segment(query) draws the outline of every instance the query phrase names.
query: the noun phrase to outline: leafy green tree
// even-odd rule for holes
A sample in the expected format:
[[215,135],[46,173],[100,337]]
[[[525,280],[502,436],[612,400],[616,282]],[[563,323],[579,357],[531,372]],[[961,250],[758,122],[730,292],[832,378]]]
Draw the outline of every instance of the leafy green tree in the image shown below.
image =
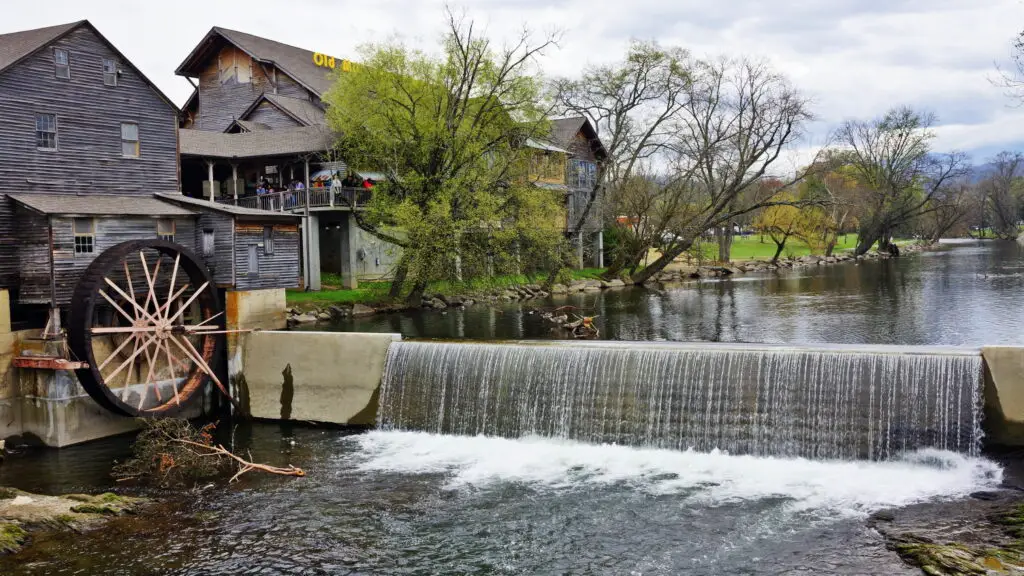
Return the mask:
[[884,116],[868,121],[847,121],[834,134],[837,147],[833,155],[851,168],[865,191],[859,223],[858,238],[855,255],[865,254],[877,241],[879,249],[887,249],[896,230],[934,209],[936,197],[948,189],[948,185],[966,173],[968,159],[961,153],[937,154],[932,151],[934,116],[905,106],[888,111]]
[[387,178],[375,186],[366,213],[355,212],[359,227],[403,249],[391,294],[397,297],[406,281],[412,284],[409,301],[417,300],[430,280],[453,280],[494,271],[497,262],[512,271],[521,262],[548,265],[562,241],[564,212],[557,194],[535,187],[527,179],[530,149],[523,146],[528,139],[544,137],[550,129],[541,94],[542,79],[535,60],[554,43],[551,36],[534,43],[527,31],[512,45],[498,48],[476,30],[473,23],[448,13],[448,27],[438,56],[392,41],[362,46],[360,64],[349,72],[340,72],[331,90],[325,96],[328,123],[340,136],[336,151],[350,166],[383,172]]

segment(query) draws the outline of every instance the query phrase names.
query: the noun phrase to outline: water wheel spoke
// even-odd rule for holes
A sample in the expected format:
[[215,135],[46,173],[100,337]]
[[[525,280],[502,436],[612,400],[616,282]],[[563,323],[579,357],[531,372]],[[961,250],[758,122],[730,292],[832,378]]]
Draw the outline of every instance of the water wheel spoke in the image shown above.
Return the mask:
[[[160,310],[166,313],[164,317],[165,319],[170,312],[170,307],[173,303],[177,302],[181,303],[178,300],[190,286],[187,282],[186,284],[179,289],[160,309]],[[168,323],[173,323],[173,320],[167,320]]]
[[138,313],[136,312],[135,316],[131,316],[108,295],[104,290],[100,289],[98,292],[104,299],[130,322],[134,323],[134,322],[138,320]]
[[[175,296],[174,294],[176,281],[180,263],[181,254],[179,252],[175,258],[174,267],[172,273],[166,301],[164,307],[169,310],[171,302],[181,295]],[[187,282],[184,288],[187,288],[188,284]]]
[[186,309],[188,309],[195,300],[200,297],[209,285],[209,282],[204,282],[186,302],[179,309],[175,314],[175,315],[167,320],[168,323],[172,323],[180,317]]
[[110,286],[127,301],[141,314],[140,318],[154,322],[155,320],[149,313],[140,306],[133,296],[129,296],[122,288],[105,276],[104,281]]
[[[125,379],[121,395],[122,401],[126,401],[130,387],[131,379],[134,367],[134,363],[130,363],[128,369]],[[134,336],[135,344],[133,353],[133,357],[137,355],[140,343],[140,339],[137,335]],[[112,376],[110,380],[113,380]]]
[[174,370],[174,362],[182,362],[172,355],[169,344],[165,339],[161,344],[161,345],[165,352],[167,360],[168,367],[171,375],[172,387],[174,394],[174,398],[176,405],[180,405],[180,398],[178,388],[177,376]]
[[148,314],[150,302],[153,301],[156,312],[151,317],[155,319],[161,319],[159,301],[156,294],[155,281],[159,272],[161,259],[158,257],[157,261],[152,274],[150,274],[147,260],[143,251],[139,251],[139,255],[143,268],[149,290],[146,295],[146,299],[143,308]]
[[130,338],[127,339],[118,346],[104,361],[99,364],[98,369],[101,371],[109,364],[111,360],[115,358],[128,344],[136,340],[137,336],[136,334],[132,334]]
[[115,376],[137,357],[142,353],[142,350],[147,349],[152,343],[158,339],[158,335],[153,334],[127,359],[110,374],[106,376],[106,380],[113,380]]
[[201,326],[203,326],[215,319],[223,315],[223,311],[213,315],[190,328],[197,329]]
[[[135,291],[133,282],[127,260],[126,259],[123,263],[124,272],[125,274],[128,287],[130,293],[134,295]],[[135,320],[138,320],[139,316],[137,311],[135,315]]]
[[173,335],[168,338],[177,345],[192,361],[196,363],[199,368],[209,376],[223,393],[227,395],[227,391],[214,372],[202,358],[202,355],[198,353],[190,341],[186,337],[180,340]]
[[155,365],[154,356],[158,356],[160,345],[159,339],[156,344],[157,349],[155,355],[151,352],[149,347],[146,348],[146,355],[148,367],[147,376],[143,386],[143,390],[140,399],[138,407],[141,410],[147,395],[148,389],[152,385],[157,401],[162,401],[161,395],[159,389],[159,384],[156,378]]

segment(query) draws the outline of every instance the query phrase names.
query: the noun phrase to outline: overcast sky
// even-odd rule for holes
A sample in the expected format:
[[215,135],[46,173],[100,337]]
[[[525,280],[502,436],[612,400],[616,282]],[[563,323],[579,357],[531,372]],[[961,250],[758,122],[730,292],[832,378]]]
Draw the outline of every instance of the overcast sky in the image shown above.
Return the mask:
[[[810,144],[843,119],[874,117],[893,105],[906,104],[935,112],[940,120],[938,148],[970,151],[979,164],[1000,149],[1024,150],[1024,108],[1014,108],[1001,90],[990,83],[996,62],[1007,63],[1012,37],[1024,27],[1024,2],[1018,0],[610,0],[471,0],[453,4],[487,27],[490,36],[505,39],[526,25],[540,31],[559,29],[564,32],[560,48],[551,52],[543,62],[547,75],[573,75],[585,64],[616,60],[631,37],[684,46],[696,55],[728,54],[765,56],[812,99],[817,120]],[[443,0],[201,0],[148,1],[128,0],[0,0],[0,33],[33,28],[87,18],[162,89],[181,105],[191,92],[191,86],[172,72],[214,24],[345,58],[353,56],[359,44],[397,34],[423,46],[434,44],[444,27]]]

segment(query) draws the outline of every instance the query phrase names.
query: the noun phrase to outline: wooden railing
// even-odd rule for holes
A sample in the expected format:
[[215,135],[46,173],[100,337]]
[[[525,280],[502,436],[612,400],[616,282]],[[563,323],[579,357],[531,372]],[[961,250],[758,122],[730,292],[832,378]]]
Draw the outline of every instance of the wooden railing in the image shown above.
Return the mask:
[[370,200],[371,190],[362,188],[324,187],[313,187],[306,189],[295,189],[238,198],[226,198],[218,201],[246,208],[280,212],[292,212],[308,208],[343,208],[354,209],[363,208]]

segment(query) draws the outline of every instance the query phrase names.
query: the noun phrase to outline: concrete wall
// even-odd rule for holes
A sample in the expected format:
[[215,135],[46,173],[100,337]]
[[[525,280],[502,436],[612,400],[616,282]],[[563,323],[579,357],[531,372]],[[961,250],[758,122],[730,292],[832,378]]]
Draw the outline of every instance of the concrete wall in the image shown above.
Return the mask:
[[982,354],[985,361],[985,415],[984,426],[986,433],[986,444],[1004,446],[1024,446],[1024,346],[990,346],[982,348]]
[[227,319],[226,325],[230,329],[251,329],[274,330],[284,328],[286,324],[286,292],[284,288],[272,288],[266,289],[226,292],[225,312]]
[[319,422],[347,425],[370,425],[375,424],[379,389],[389,344],[401,337],[393,334],[378,334],[290,331],[262,331],[240,336],[241,359],[233,367],[232,379],[243,407],[247,403],[250,414],[257,418]]

